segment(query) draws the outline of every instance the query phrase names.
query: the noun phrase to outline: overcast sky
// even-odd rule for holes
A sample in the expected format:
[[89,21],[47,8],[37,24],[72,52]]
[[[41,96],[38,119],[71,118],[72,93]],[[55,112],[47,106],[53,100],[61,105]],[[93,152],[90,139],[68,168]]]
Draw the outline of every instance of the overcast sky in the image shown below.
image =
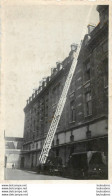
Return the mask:
[[[75,42],[77,43],[80,39],[81,34],[87,14],[91,6],[80,6],[66,5],[68,6],[60,5],[54,5],[56,6],[48,5],[24,5],[17,6],[4,6],[3,15],[4,20],[2,25],[3,45],[2,49],[3,53],[2,59],[4,64],[5,82],[5,124],[4,128],[7,136],[15,136],[22,137],[24,128],[24,114],[23,110],[26,104],[26,101],[32,93],[34,88],[37,88],[41,79],[45,76],[50,75],[50,68],[56,66],[56,62],[64,60],[68,55],[70,51],[70,45]],[[89,23],[98,24],[99,20],[99,16],[96,10],[96,6],[93,6]]]

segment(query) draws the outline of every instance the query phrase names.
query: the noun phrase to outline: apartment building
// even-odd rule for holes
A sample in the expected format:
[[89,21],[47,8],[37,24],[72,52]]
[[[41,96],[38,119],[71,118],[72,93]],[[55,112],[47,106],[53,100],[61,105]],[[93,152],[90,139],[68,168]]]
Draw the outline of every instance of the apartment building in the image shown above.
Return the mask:
[[[52,143],[52,147],[50,151],[52,155],[61,157],[63,164],[66,164],[72,152],[79,152],[95,150],[96,151],[103,151],[108,161],[108,5],[100,5],[96,7],[99,14],[99,24],[96,26],[92,25],[88,25],[88,34],[85,35],[81,48],[76,67],[70,87],[68,93],[67,98],[57,130]],[[66,58],[61,62],[57,62],[55,68],[51,69],[51,75],[46,78],[43,78],[41,83],[37,90],[28,98],[27,103],[24,109],[25,116],[24,133],[24,142],[22,150],[22,162],[21,167],[26,168],[35,168],[39,163],[39,158],[42,148],[44,142],[51,123],[60,97],[67,77],[68,73],[73,61],[73,56],[76,51],[76,44],[71,44],[71,50],[67,58]]]

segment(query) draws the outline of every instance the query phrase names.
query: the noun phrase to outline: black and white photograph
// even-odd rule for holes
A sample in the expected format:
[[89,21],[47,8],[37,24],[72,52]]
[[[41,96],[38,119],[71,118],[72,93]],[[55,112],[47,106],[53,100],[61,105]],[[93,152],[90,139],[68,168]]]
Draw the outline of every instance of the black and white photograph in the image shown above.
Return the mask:
[[78,181],[83,180],[88,182],[90,180],[108,180],[109,176],[108,167],[109,169],[108,138],[108,99],[109,51],[109,4],[98,4],[94,3],[86,4],[65,4],[61,3],[51,4],[42,4],[30,3],[25,4],[21,1],[17,3],[6,2],[3,7],[2,14],[3,21],[2,26],[3,45],[2,48],[3,74],[4,100],[3,104],[4,126],[3,126],[5,150],[4,157],[4,180],[74,180]]

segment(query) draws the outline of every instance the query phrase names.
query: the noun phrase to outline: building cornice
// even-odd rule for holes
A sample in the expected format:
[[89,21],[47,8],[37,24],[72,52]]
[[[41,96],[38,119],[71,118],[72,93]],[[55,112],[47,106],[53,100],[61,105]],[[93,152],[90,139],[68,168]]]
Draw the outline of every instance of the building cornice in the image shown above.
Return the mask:
[[[69,127],[68,129],[56,132],[55,135],[58,135],[62,133],[66,133],[74,130],[78,128],[80,128],[86,126],[90,124],[94,124],[96,122],[100,120],[106,120],[109,118],[105,115],[102,115],[96,118],[94,118],[91,120],[89,119],[88,121],[84,122],[81,123],[73,126],[74,127]],[[25,145],[29,144],[33,142],[36,142],[45,140],[46,136],[45,134],[44,137],[39,138],[31,141],[29,142],[24,143],[23,145]]]

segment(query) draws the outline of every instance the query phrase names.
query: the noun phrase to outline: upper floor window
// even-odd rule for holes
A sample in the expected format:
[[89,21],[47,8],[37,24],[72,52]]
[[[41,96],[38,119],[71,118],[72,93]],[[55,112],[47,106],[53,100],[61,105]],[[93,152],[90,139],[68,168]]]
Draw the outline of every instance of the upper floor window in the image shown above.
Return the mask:
[[74,140],[74,135],[71,134],[70,138],[70,142],[73,142]]
[[36,149],[38,149],[38,143],[36,143]]
[[54,139],[52,142],[52,146],[54,146]]
[[87,61],[86,62],[84,66],[84,71],[85,69],[84,74],[85,82],[89,80],[90,80],[90,61],[89,60]]
[[59,154],[59,149],[56,149],[56,155],[58,158]]
[[108,61],[107,57],[104,61],[104,86],[105,88],[108,87]]
[[87,126],[87,129],[86,136],[88,139],[91,138],[91,131],[89,130],[89,126]]
[[56,141],[56,145],[59,145],[59,139],[57,137]]
[[74,122],[75,120],[75,105],[74,100],[70,102],[70,122]]
[[60,93],[61,93],[60,89],[61,91],[61,87],[60,83],[57,83],[53,89],[52,91],[53,103],[53,104],[59,101]]
[[85,112],[86,116],[88,116],[92,114],[92,102],[91,91],[90,91],[86,93],[85,94]]
[[43,145],[42,140],[40,143],[40,146],[42,149]]
[[35,131],[35,126],[36,124],[34,119],[34,121],[34,129]]
[[33,131],[33,135],[32,133],[33,137],[32,138],[34,141],[35,137],[35,133]]

